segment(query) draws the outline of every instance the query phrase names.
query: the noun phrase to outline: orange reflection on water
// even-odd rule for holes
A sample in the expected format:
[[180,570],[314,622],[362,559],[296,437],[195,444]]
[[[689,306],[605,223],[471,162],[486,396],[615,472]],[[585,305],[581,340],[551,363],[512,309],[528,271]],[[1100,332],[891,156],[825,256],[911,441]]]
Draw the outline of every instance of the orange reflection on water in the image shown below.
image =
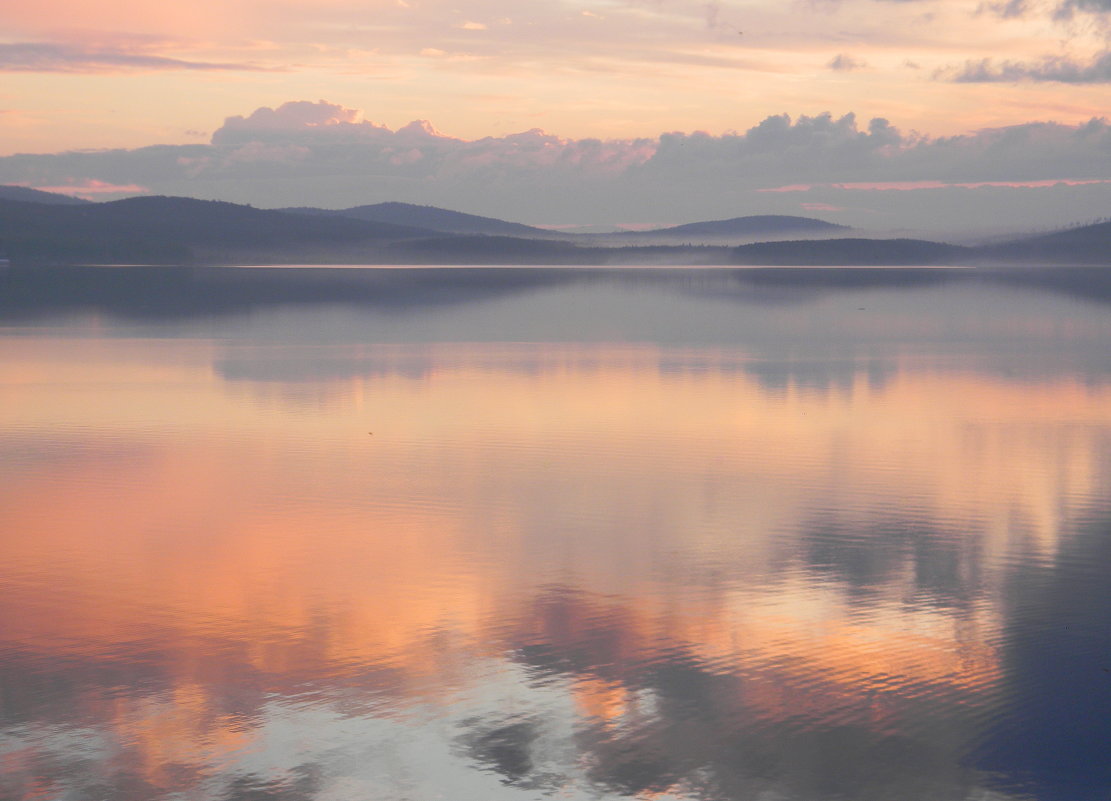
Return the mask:
[[210,689],[183,679],[183,683],[173,686],[167,694],[159,697],[121,697],[107,714],[117,735],[142,762],[139,767],[144,777],[156,786],[168,786],[179,780],[175,775],[184,766],[203,764],[217,770],[230,755],[250,749],[254,734],[239,721],[215,708],[209,696]]
[[[895,726],[883,701],[913,683],[972,691],[998,681],[997,638],[1002,614],[990,594],[1009,549],[1032,542],[1052,556],[1064,521],[1108,483],[1105,443],[1111,427],[1111,387],[1063,379],[1030,384],[905,362],[879,382],[857,368],[844,380],[817,387],[792,377],[774,390],[755,377],[745,354],[698,353],[703,370],[667,372],[659,365],[693,356],[634,347],[457,347],[417,353],[426,368],[416,376],[388,369],[393,351],[383,350],[381,373],[310,385],[332,400],[322,409],[273,401],[281,382],[228,383],[197,368],[195,354],[153,368],[138,343],[105,384],[94,351],[68,354],[50,342],[29,348],[50,367],[0,366],[5,437],[59,442],[54,463],[13,471],[0,492],[7,530],[0,609],[5,643],[35,654],[109,660],[149,648],[170,687],[164,698],[120,700],[106,715],[146,755],[151,778],[169,762],[209,761],[249,745],[250,727],[232,719],[210,694],[222,671],[252,671],[264,692],[286,694],[308,685],[349,680],[374,665],[395,701],[443,701],[475,681],[474,664],[515,652],[522,641],[590,655],[572,692],[583,716],[610,721],[630,713],[631,673],[666,647],[684,651],[715,672],[752,674],[745,702],[769,717],[855,706],[868,719]],[[956,588],[974,601],[924,600],[909,551],[871,578],[868,599],[855,598],[844,575],[814,573],[815,527],[833,514],[839,529],[825,536],[841,546],[881,519],[924,526],[926,545],[954,552]],[[611,601],[564,607],[556,620],[536,603],[555,585]],[[59,432],[50,421],[83,421]]]

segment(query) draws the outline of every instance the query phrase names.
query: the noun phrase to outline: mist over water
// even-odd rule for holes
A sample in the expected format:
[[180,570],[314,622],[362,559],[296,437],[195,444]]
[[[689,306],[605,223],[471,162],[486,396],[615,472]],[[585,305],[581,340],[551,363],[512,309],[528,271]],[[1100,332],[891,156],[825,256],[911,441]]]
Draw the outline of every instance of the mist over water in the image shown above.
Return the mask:
[[996,273],[944,270],[455,270],[85,272],[59,289],[58,274],[6,276],[0,316],[0,692],[0,797],[18,799],[789,799],[1016,799],[1107,800],[1111,689],[1111,291],[1098,271]]

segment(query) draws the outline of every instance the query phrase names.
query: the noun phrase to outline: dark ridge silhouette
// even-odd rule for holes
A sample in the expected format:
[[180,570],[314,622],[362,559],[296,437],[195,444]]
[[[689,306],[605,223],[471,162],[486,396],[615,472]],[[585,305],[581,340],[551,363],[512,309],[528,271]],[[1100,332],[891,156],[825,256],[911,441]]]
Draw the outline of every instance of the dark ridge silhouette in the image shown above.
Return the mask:
[[413,226],[448,233],[497,235],[542,238],[562,238],[566,235],[522,224],[435,207],[398,202],[385,202],[337,210],[328,210],[309,207],[286,208],[279,211],[320,216],[337,216],[396,225]]
[[1083,265],[1094,264],[1111,264],[1111,220],[1067,229],[1055,232],[984,247],[979,249],[982,258],[998,261],[1025,263],[1050,263]]
[[48,192],[21,186],[5,185],[0,185],[0,200],[7,200],[56,205],[89,205],[91,201],[58,193]]
[[621,236],[657,237],[706,236],[720,237],[731,236],[748,236],[772,234],[813,233],[829,233],[840,230],[848,230],[848,226],[831,223],[814,218],[786,215],[754,215],[721,220],[696,222],[664,228],[638,232],[630,232]]
[[1053,242],[1070,243],[1079,242],[1093,244],[1107,244],[1111,239],[1111,220],[1104,220],[1099,222],[1070,227],[1054,232],[1033,237],[1022,241],[1029,242]]
[[154,196],[72,206],[49,206],[42,204],[0,200],[0,239],[12,261],[68,263],[192,263],[294,261],[376,260],[382,242],[433,234],[428,230],[343,218],[313,218],[229,203],[176,197]]
[[733,249],[731,263],[747,265],[782,266],[886,266],[948,265],[971,261],[976,255],[976,249],[924,240],[906,239],[877,240],[857,238],[764,242],[743,245]]
[[82,208],[78,212],[100,221],[120,223],[157,235],[171,235],[201,233],[222,242],[248,245],[258,242],[260,237],[276,237],[286,241],[294,241],[304,238],[314,239],[335,236],[347,239],[394,239],[427,235],[432,232],[423,228],[340,218],[311,219],[232,203],[179,197],[156,196],[131,198]]
[[110,202],[58,205],[0,199],[0,251],[15,264],[280,264],[637,265],[865,266],[1028,265],[1111,265],[1111,221],[988,246],[966,247],[926,240],[845,238],[766,241],[731,247],[708,244],[643,244],[643,239],[621,245],[595,237],[547,238],[481,234],[460,234],[349,217],[322,211],[293,213],[222,202],[178,197],[146,196]]

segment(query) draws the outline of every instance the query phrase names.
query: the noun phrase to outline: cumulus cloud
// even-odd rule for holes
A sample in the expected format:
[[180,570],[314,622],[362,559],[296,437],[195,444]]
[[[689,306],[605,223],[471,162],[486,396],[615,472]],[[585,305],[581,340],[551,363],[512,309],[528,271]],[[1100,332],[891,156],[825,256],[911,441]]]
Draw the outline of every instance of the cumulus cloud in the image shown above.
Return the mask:
[[300,146],[320,166],[328,169],[327,162],[361,161],[364,169],[404,168],[407,174],[415,164],[430,177],[507,169],[534,170],[576,166],[605,170],[620,169],[649,158],[654,151],[646,141],[567,140],[536,129],[510,135],[466,141],[445,135],[426,120],[416,120],[396,130],[364,119],[359,111],[321,100],[288,102],[275,109],[262,107],[250,115],[230,117],[212,136],[213,146],[232,147],[231,154],[260,144]]
[[245,117],[239,115],[227,118],[222,126],[213,133],[212,140],[213,145],[226,145],[270,141],[288,141],[292,138],[309,137],[324,135],[333,139],[347,139],[353,141],[366,141],[379,139],[392,133],[387,127],[364,120],[359,111],[321,100],[316,102],[306,101],[286,102],[277,108],[261,107]]
[[45,42],[29,43],[0,43],[0,71],[17,72],[81,72],[174,70],[243,71],[260,71],[261,67],[243,63],[232,63],[192,61],[115,48],[93,48],[69,44]]
[[[443,135],[424,120],[395,129],[367,120],[356,110],[323,101],[297,101],[227,119],[208,144],[0,158],[0,183],[58,184],[89,179],[117,186],[136,185],[157,193],[210,197],[269,206],[304,205],[339,207],[394,200],[442,206],[527,222],[553,224],[614,223],[630,219],[677,222],[761,213],[798,213],[827,208],[847,222],[866,222],[869,215],[905,225],[926,215],[967,223],[969,217],[1014,221],[1015,208],[1032,215],[1036,204],[1015,205],[1016,193],[1038,193],[1053,200],[1047,209],[1067,220],[1087,218],[1093,204],[1111,202],[1111,124],[1100,118],[1078,126],[1036,123],[977,131],[963,136],[932,138],[902,131],[883,117],[860,122],[855,115],[771,116],[745,131],[720,134],[671,132],[644,139],[567,139],[538,129],[470,140]],[[845,192],[877,199],[883,189],[918,189],[882,192],[883,199],[844,203]],[[971,195],[994,197],[1002,206],[978,201],[973,208],[961,207]]]
[[963,67],[940,71],[936,76],[956,83],[997,83],[1026,81],[1037,82],[1055,82],[1071,84],[1111,83],[1111,51],[1104,51],[1087,62],[1081,62],[1065,57],[1048,57],[1037,63],[1004,61],[997,64],[990,58],[966,62]]

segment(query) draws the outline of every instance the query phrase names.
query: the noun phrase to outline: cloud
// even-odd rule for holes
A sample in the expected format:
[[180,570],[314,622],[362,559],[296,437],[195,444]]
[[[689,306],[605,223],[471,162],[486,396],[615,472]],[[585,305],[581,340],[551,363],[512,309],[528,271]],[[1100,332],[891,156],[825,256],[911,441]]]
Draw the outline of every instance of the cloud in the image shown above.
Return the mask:
[[282,104],[278,108],[260,107],[246,117],[239,115],[227,118],[222,126],[213,133],[212,144],[220,145],[277,140],[288,140],[292,137],[324,134],[334,139],[343,138],[355,141],[380,139],[391,133],[388,128],[363,120],[360,111],[320,100],[315,102],[307,101],[293,101]]
[[977,9],[977,13],[990,13],[1005,19],[1012,19],[1024,17],[1032,11],[1030,0],[1002,0],[998,2],[988,2],[983,4]]
[[92,48],[68,44],[45,42],[29,43],[0,43],[0,71],[15,72],[64,72],[73,73],[119,71],[187,70],[222,71],[262,71],[263,67],[242,63],[191,61],[114,48]]
[[[790,97],[794,108],[821,109],[833,96],[842,107],[898,108],[929,129],[957,130],[990,119],[1022,120],[1031,101],[1053,109],[1045,95],[987,108],[929,88],[909,69],[879,69],[897,52],[930,69],[985,55],[1027,64],[1043,53],[1053,53],[1064,28],[1079,29],[1068,47],[1081,54],[1095,50],[1089,25],[1049,25],[1048,16],[1061,0],[1025,0],[1047,18],[1037,27],[970,15],[980,1],[1020,9],[1018,0],[887,2],[852,0],[811,6],[762,0],[744,5],[714,0],[622,0],[594,5],[573,0],[521,5],[510,0],[463,4],[437,0],[399,3],[395,0],[292,0],[278,4],[197,0],[188,4],[108,0],[93,4],[66,0],[11,4],[0,52],[0,70],[71,72],[177,71],[174,81],[197,86],[171,110],[164,96],[155,98],[162,130],[213,129],[191,114],[215,88],[212,71],[284,69],[295,83],[258,79],[219,88],[223,100],[281,88],[343,85],[374,93],[373,119],[393,124],[418,115],[410,109],[433,107],[459,131],[499,132],[544,120],[550,129],[630,136],[672,127],[745,125],[768,112],[767,98]],[[88,90],[69,80],[50,89],[58,94],[40,128],[9,139],[8,152],[138,141],[138,131],[151,129],[149,104],[128,102],[136,81],[99,81]],[[95,120],[96,131],[71,133],[58,116],[95,89],[99,107],[117,109]],[[1094,108],[1095,102],[1083,89],[1060,104]],[[19,104],[38,90],[33,77],[17,86]],[[1096,9],[1109,0],[1066,0],[1078,9]]]
[[835,71],[852,71],[865,68],[868,65],[863,61],[846,54],[840,54],[827,63],[828,68]]
[[104,199],[100,196],[108,195],[129,196],[149,193],[148,189],[137,184],[117,185],[93,179],[85,179],[52,186],[42,185],[29,187],[41,191],[73,196],[88,199]]
[[[440,206],[526,222],[549,224],[611,224],[628,220],[668,223],[761,213],[797,213],[800,203],[844,207],[845,192],[858,192],[844,217],[870,215],[906,225],[925,218],[965,225],[970,221],[1016,223],[1015,213],[1038,216],[1037,226],[1090,217],[1092,205],[1111,203],[1111,122],[1098,118],[1082,125],[1032,123],[977,131],[956,137],[929,137],[902,131],[882,117],[861,123],[855,115],[771,116],[745,131],[720,134],[671,132],[640,139],[568,139],[536,128],[503,136],[466,139],[447,136],[420,119],[395,130],[364,118],[358,110],[322,100],[296,101],[227,118],[208,144],[148,147],[136,149],[0,157],[0,183],[66,184],[89,179],[117,186],[147,187],[151,192],[222,199],[268,206],[305,205],[340,207],[392,200]],[[1043,202],[1022,206],[1015,198],[1033,190]],[[995,204],[966,205],[973,196],[992,196]],[[873,190],[875,202],[858,197],[863,189]]]
[[1059,22],[1068,21],[1078,14],[1098,16],[1111,14],[1111,0],[1056,0],[1049,2],[1042,0],[989,0],[978,6],[976,14],[989,13],[1004,19],[1017,19],[1035,16],[1044,16]]
[[956,188],[969,189],[990,188],[1046,188],[1062,186],[1079,186],[1097,184],[1111,184],[1111,179],[1044,179],[1029,181],[997,181],[951,182],[931,180],[905,181],[843,182],[831,184],[794,184],[756,190],[760,192],[806,192],[822,188],[857,191],[909,191]]
[[1111,14],[1111,0],[1063,0],[1055,9],[1055,17],[1059,19],[1071,19],[1076,13],[1083,13],[1099,15],[1106,14]]
[[1103,51],[1086,64],[1066,57],[1048,57],[1035,64],[1007,61],[996,64],[990,58],[966,62],[964,67],[939,71],[934,77],[958,83],[1008,83],[1024,81],[1039,82],[1055,82],[1071,84],[1090,84],[1111,82],[1111,51]]
[[251,163],[266,162],[278,164],[289,164],[302,161],[311,156],[311,151],[306,147],[294,144],[268,144],[264,142],[252,141],[226,153],[223,161],[225,165],[235,162]]
[[711,0],[711,2],[706,2],[703,8],[706,28],[710,30],[720,31],[729,34],[736,34],[741,35],[743,32],[733,19],[722,15],[722,3],[715,0]]

